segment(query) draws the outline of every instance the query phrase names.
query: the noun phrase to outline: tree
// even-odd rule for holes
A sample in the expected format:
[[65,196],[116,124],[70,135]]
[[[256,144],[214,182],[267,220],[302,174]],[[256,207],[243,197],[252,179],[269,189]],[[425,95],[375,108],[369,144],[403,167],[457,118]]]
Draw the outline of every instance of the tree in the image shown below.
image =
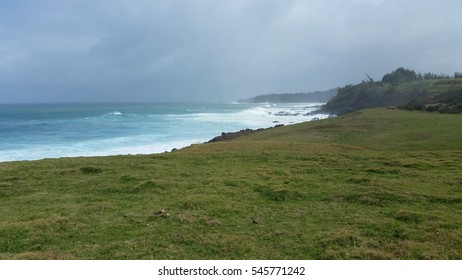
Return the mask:
[[383,76],[382,81],[383,83],[398,84],[408,82],[415,81],[419,78],[415,71],[406,69],[402,67],[401,67],[390,73]]

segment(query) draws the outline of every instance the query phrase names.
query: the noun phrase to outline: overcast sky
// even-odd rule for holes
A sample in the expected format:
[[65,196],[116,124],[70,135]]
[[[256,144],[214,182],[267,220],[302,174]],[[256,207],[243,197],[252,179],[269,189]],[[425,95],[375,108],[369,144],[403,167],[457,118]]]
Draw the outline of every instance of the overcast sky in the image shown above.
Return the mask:
[[0,103],[26,102],[102,102],[147,101],[151,102],[174,101],[231,101],[260,94],[283,92],[305,92],[323,90],[358,82],[366,78],[366,74],[379,81],[384,74],[401,66],[420,72],[447,73],[462,72],[462,0],[182,0],[0,0]]

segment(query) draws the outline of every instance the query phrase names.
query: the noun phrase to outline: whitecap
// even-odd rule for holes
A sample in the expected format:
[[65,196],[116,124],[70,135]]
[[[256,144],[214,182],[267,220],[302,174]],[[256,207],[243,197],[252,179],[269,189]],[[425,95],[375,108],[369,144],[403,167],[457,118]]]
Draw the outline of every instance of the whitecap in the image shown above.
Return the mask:
[[[156,111],[137,113],[126,111],[122,112],[111,109],[104,110],[101,115],[90,117],[86,116],[81,119],[65,119],[53,120],[53,125],[60,121],[59,126],[52,126],[53,130],[38,134],[41,138],[31,137],[32,141],[25,141],[27,136],[17,134],[20,140],[28,145],[21,145],[14,141],[0,142],[0,162],[5,161],[39,159],[47,157],[93,156],[100,155],[161,153],[176,148],[180,148],[198,142],[205,142],[223,132],[230,132],[248,128],[253,129],[272,127],[276,124],[281,124],[285,125],[329,117],[316,112],[320,104],[299,103],[301,104],[262,103],[260,104],[240,104],[223,107],[205,106],[199,110],[178,106],[177,114],[156,113]],[[35,120],[24,123],[35,125]],[[287,112],[287,114],[276,115],[279,112]],[[34,129],[31,133],[36,133]]]
[[236,112],[216,113],[199,113],[184,115],[171,116],[173,118],[187,122],[206,123],[220,123],[223,125],[233,124],[248,128],[264,128],[272,126],[275,123],[286,124],[301,123],[299,122],[309,121],[316,117],[324,117],[323,115],[315,116],[310,113],[314,112],[317,108],[317,104],[272,104],[264,103],[257,106],[241,110]]

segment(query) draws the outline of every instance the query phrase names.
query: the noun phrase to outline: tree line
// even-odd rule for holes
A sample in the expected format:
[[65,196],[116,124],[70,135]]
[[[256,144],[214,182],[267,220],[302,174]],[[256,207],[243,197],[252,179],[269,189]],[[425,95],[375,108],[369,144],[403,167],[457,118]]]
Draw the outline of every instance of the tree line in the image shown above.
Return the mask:
[[359,109],[367,108],[393,106],[400,106],[404,109],[418,108],[422,110],[429,110],[447,113],[457,113],[462,112],[462,103],[460,100],[462,96],[462,83],[461,74],[457,73],[452,77],[446,74],[420,73],[401,67],[389,73],[384,75],[381,81],[375,81],[366,74],[367,79],[356,85],[349,85],[338,89],[337,95],[323,106],[323,110],[333,114],[339,115],[355,111]]
[[400,67],[392,72],[383,76],[382,82],[387,83],[392,83],[397,84],[401,83],[408,82],[423,80],[441,79],[462,78],[462,73],[457,72],[452,76],[445,74],[436,74],[428,72],[423,74],[421,73],[416,73],[415,71],[407,69]]

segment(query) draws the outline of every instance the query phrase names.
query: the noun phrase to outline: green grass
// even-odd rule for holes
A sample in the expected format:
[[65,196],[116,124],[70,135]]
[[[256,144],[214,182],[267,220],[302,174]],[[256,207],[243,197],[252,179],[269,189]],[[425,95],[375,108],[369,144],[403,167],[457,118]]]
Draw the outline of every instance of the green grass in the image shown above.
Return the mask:
[[362,110],[337,118],[266,130],[231,141],[191,146],[173,153],[153,155],[50,159],[39,161],[0,163],[0,259],[462,259],[462,115],[447,115],[386,109]]

